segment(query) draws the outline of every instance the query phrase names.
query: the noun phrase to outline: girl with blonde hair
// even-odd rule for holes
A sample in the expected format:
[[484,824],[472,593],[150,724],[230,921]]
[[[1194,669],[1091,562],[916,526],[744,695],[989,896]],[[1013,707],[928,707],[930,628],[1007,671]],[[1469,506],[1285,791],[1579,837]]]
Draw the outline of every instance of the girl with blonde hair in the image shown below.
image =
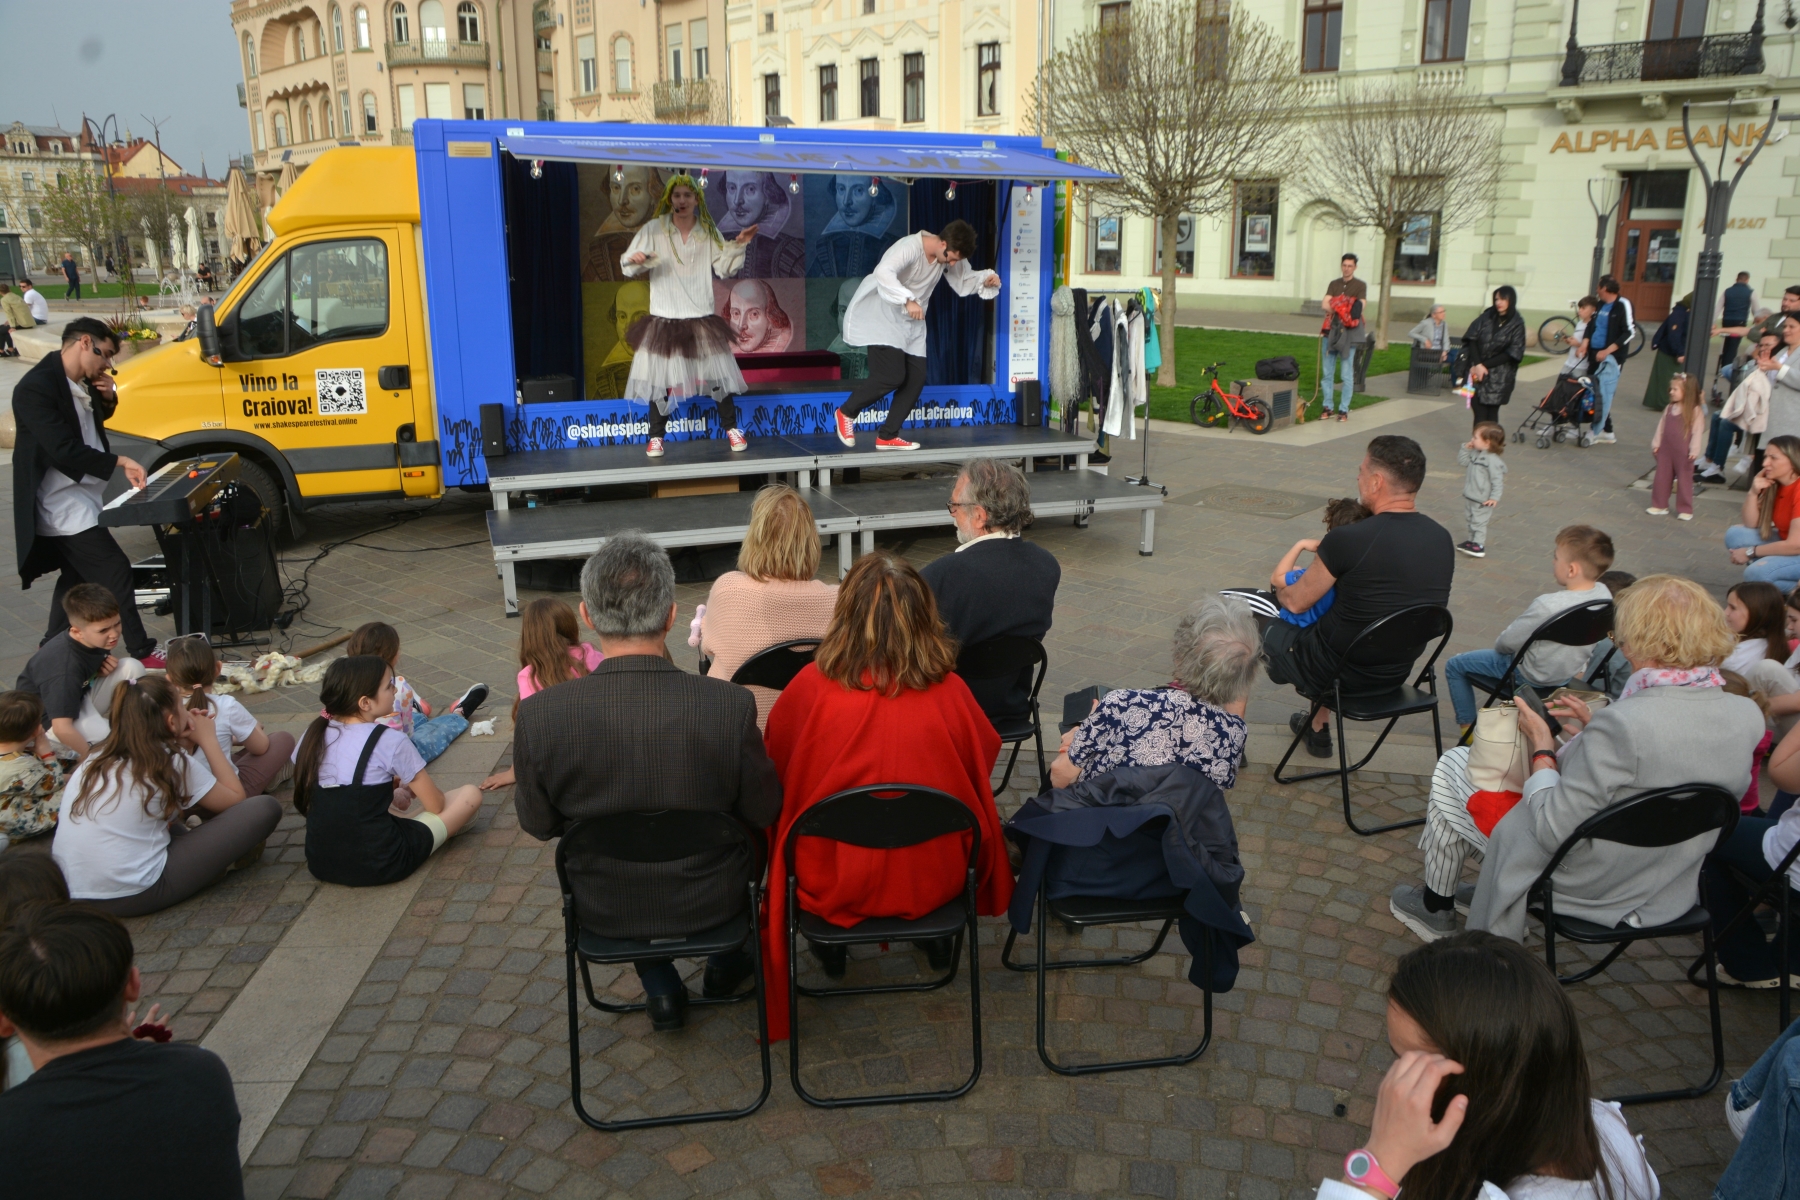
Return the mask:
[[1693,475],[1695,461],[1703,455],[1707,428],[1698,382],[1690,375],[1676,374],[1669,384],[1670,403],[1661,415],[1652,439],[1651,447],[1656,466],[1651,492],[1652,504],[1645,510],[1652,515],[1667,515],[1670,509],[1666,505],[1673,485],[1678,519],[1691,521],[1693,514]]

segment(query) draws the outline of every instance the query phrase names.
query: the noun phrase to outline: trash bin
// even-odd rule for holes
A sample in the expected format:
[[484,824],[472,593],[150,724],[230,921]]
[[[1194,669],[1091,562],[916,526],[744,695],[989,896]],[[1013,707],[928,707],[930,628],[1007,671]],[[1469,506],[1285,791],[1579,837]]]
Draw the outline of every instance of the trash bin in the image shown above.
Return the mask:
[[1444,381],[1447,377],[1447,364],[1440,360],[1440,352],[1434,349],[1414,346],[1411,352],[1407,390],[1409,394],[1430,395],[1441,394]]

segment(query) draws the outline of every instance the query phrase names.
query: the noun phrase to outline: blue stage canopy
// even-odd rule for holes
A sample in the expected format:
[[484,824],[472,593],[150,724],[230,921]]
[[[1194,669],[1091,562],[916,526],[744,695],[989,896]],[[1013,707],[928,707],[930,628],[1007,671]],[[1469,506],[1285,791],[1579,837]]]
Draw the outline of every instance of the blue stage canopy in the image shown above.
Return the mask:
[[747,169],[785,173],[851,173],[902,178],[1106,182],[1118,177],[1095,169],[1060,161],[1040,147],[1025,148],[1026,138],[982,139],[961,135],[890,135],[890,141],[828,139],[750,129],[743,138],[685,137],[659,131],[652,137],[634,127],[630,133],[590,136],[543,136],[509,132],[499,139],[503,148],[518,159],[717,169]]

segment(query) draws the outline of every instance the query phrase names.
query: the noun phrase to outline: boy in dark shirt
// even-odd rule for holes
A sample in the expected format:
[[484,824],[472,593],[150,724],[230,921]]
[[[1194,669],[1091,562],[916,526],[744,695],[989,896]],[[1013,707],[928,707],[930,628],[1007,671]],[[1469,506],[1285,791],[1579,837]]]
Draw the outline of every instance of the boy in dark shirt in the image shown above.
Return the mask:
[[109,716],[113,691],[120,683],[143,676],[145,668],[135,659],[112,654],[120,640],[122,623],[118,602],[110,590],[100,584],[84,583],[70,588],[62,603],[71,628],[46,641],[29,660],[16,685],[19,690],[35,693],[44,705],[45,727],[55,743],[83,757],[91,746],[110,732]]
[[0,1036],[18,1035],[36,1070],[23,1084],[0,1095],[0,1200],[16,1197],[128,1197],[135,1200],[241,1200],[243,1193],[237,1146],[240,1118],[229,1073],[217,1056],[195,1046],[134,1040],[126,1016],[141,992],[130,936],[117,918],[86,905],[57,903],[28,906],[0,934]]

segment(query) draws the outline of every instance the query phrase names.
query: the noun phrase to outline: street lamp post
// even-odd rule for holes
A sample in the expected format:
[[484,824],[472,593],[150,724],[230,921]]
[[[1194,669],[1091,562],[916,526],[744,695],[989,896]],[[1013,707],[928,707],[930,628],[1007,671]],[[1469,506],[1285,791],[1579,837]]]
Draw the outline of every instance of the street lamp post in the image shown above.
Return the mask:
[[[135,299],[135,278],[130,263],[129,241],[117,228],[119,218],[117,197],[110,146],[119,142],[119,126],[116,114],[111,114],[97,122],[83,113],[84,132],[91,131],[91,140],[100,148],[103,170],[108,188],[107,219],[106,237],[113,245],[113,252],[119,256],[126,268],[122,276],[122,293],[128,302]],[[100,279],[99,262],[93,265],[97,295]],[[112,129],[112,142],[107,141],[106,129],[110,125]]]
[[[1700,172],[1707,196],[1703,232],[1703,246],[1697,260],[1685,364],[1686,373],[1703,382],[1706,377],[1706,357],[1712,333],[1712,320],[1717,300],[1722,260],[1721,242],[1729,217],[1730,203],[1737,184],[1767,141],[1778,114],[1779,98],[1773,101],[1760,138],[1739,161],[1740,165],[1728,182],[1724,177],[1725,155],[1729,139],[1721,137],[1717,174],[1711,173],[1694,147],[1690,127],[1690,104],[1683,104],[1683,131],[1689,152]],[[1729,128],[1731,105],[1729,101],[1726,106],[1726,124]]]
[[1604,176],[1588,180],[1588,196],[1597,220],[1596,239],[1587,295],[1596,295],[1603,270],[1607,231],[1612,217],[1621,202],[1624,192],[1622,179],[1616,176]]

